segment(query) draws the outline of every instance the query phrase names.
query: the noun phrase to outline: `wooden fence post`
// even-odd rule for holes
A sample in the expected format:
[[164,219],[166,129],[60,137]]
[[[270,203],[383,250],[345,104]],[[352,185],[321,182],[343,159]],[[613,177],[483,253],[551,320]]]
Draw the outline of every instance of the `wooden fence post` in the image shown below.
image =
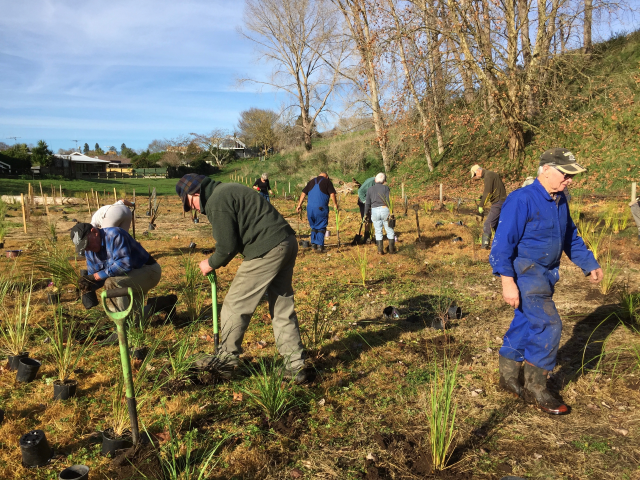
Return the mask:
[[637,182],[632,182],[631,189],[631,200],[633,203],[636,199],[636,190]]
[[115,188],[114,186],[114,203],[117,202],[116,186]]
[[134,205],[132,213],[132,230],[134,241],[136,236],[135,229],[135,221],[136,207],[135,202],[136,204],[136,198],[135,189],[133,189],[133,196],[132,200]]
[[92,215],[91,210],[90,204],[88,196],[88,194],[85,194],[88,208],[89,213],[90,217]]
[[23,224],[23,228],[25,235],[27,232],[26,214],[25,207],[25,202],[24,195],[25,194],[21,193],[22,212]]
[[440,183],[439,200],[440,198],[440,208],[444,207],[443,206],[443,185],[444,184]]
[[48,218],[49,216],[49,211],[48,207],[47,196],[43,194],[43,201],[45,209],[46,215]]
[[63,197],[61,183],[59,187],[60,193],[60,205],[64,204],[63,203]]

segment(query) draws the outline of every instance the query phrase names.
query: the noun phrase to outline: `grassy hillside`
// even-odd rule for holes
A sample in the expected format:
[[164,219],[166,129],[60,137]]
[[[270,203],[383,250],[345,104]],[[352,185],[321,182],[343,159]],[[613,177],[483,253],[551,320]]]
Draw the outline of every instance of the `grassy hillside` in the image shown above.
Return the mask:
[[[629,183],[640,178],[637,159],[640,128],[638,98],[640,91],[640,32],[619,36],[597,45],[591,58],[571,53],[555,59],[549,67],[550,88],[545,93],[540,115],[527,126],[529,141],[520,165],[509,164],[505,130],[496,122],[492,124],[480,104],[467,106],[450,105],[444,128],[448,147],[441,156],[434,147],[432,154],[436,162],[436,170],[431,174],[426,166],[420,141],[402,133],[406,125],[397,126],[391,130],[391,144],[398,160],[391,176],[392,186],[406,180],[408,193],[413,196],[433,191],[435,185],[443,181],[449,194],[478,186],[469,182],[468,171],[471,165],[478,162],[487,168],[501,172],[513,190],[528,176],[535,175],[540,154],[548,148],[562,146],[572,150],[589,171],[574,181],[575,192],[621,193],[627,191]],[[320,170],[327,170],[335,178],[349,180],[354,177],[360,181],[381,170],[381,162],[371,130],[317,140],[311,153],[301,148],[275,155],[264,161],[240,161],[228,166],[218,177],[223,180],[232,172],[253,178],[266,171],[274,178],[300,185]]]

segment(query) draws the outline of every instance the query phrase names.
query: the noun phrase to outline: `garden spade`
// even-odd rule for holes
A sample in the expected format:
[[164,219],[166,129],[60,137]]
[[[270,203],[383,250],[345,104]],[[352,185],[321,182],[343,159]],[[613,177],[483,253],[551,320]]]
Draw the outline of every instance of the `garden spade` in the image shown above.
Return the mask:
[[[354,238],[351,244],[353,246],[358,245],[364,243],[363,240],[362,233],[362,229],[366,222],[366,217],[363,217],[363,218],[360,225],[359,231]],[[366,228],[365,231],[366,233]]]
[[416,222],[417,228],[417,235],[418,233],[417,241],[421,241],[421,234],[420,230],[419,219],[418,215],[419,205],[417,204],[415,204],[411,207],[414,209],[415,213]]
[[216,355],[219,350],[219,340],[218,317],[218,312],[217,289],[217,279],[215,270],[207,275],[208,278],[211,284],[212,292],[212,309],[213,325],[213,329],[214,349]]
[[[125,320],[132,310],[133,304],[133,293],[131,288],[126,287],[108,290],[103,290],[101,294],[102,305],[107,315],[116,325],[120,351],[121,361],[125,384],[126,392],[126,399],[131,425],[132,440],[134,445],[137,445],[139,440],[139,433],[137,411],[137,406],[135,396],[127,336],[125,326]],[[128,296],[130,300],[128,308],[124,311],[120,312],[112,312],[107,308],[106,301],[107,298],[125,297]]]

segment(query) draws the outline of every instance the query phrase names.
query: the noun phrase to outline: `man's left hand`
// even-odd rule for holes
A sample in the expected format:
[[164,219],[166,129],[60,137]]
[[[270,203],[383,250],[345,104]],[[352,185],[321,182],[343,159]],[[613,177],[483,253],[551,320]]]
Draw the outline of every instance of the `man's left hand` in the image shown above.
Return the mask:
[[596,283],[596,284],[601,282],[603,278],[603,272],[602,268],[597,268],[599,269],[593,270],[590,273],[590,280],[592,283]]
[[93,274],[93,278],[96,280],[100,281],[101,279],[101,278],[97,272]]
[[204,259],[199,263],[199,267],[203,275],[207,275],[213,271],[214,270],[209,264],[208,259]]

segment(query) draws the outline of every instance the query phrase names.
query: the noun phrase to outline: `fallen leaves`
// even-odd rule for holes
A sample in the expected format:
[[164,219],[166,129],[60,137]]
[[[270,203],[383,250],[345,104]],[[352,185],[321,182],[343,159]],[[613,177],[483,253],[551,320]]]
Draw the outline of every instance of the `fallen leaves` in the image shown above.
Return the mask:
[[613,431],[623,436],[627,436],[629,432],[627,429],[619,428],[621,429],[612,428]]
[[295,468],[290,471],[290,476],[293,478],[300,478],[303,476],[303,472],[299,469],[297,468]]
[[243,400],[243,393],[241,392],[233,392],[233,401],[236,402],[242,402]]
[[265,341],[258,341],[256,344],[257,348],[262,349],[267,347],[267,342]]

